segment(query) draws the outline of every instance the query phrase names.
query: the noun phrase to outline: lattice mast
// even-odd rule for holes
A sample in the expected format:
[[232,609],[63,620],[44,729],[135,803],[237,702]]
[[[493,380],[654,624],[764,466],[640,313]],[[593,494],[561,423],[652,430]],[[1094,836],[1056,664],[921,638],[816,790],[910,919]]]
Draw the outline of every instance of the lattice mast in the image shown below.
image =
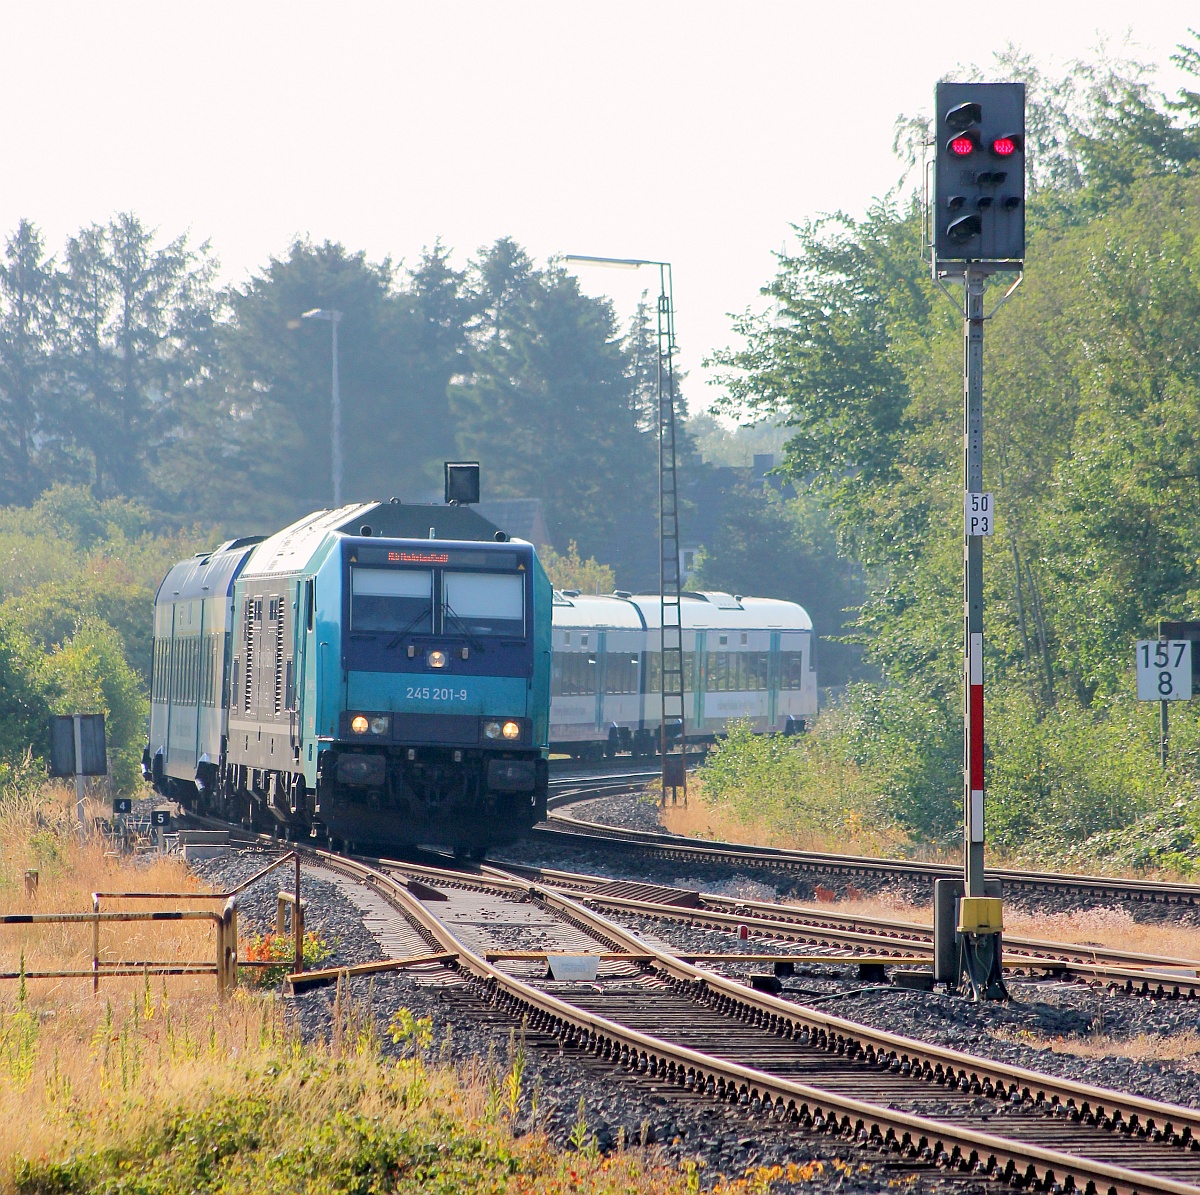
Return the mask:
[[681,788],[686,804],[686,741],[684,707],[685,686],[681,612],[681,585],[674,378],[673,361],[675,342],[672,275],[669,263],[659,263],[660,285],[657,314],[658,356],[659,535],[661,658],[661,721],[662,801]]

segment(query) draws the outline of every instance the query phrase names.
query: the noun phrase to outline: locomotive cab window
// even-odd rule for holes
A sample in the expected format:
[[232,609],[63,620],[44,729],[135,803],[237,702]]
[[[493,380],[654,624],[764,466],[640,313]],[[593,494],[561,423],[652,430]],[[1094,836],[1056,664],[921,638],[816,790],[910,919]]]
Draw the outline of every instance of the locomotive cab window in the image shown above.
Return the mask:
[[432,633],[432,571],[363,568],[357,567],[351,570],[351,631],[362,633]]
[[443,631],[447,634],[461,633],[473,636],[499,636],[520,637],[524,635],[524,610],[525,588],[523,574],[511,574],[444,572],[442,581],[443,597]]

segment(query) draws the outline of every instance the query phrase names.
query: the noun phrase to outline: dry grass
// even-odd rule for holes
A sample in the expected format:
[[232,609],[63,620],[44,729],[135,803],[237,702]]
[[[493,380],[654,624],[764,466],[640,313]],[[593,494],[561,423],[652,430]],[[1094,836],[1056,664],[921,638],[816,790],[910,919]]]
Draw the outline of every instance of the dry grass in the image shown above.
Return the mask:
[[[485,1190],[500,1195],[695,1195],[700,1185],[696,1165],[671,1166],[652,1149],[600,1155],[581,1106],[570,1150],[557,1149],[544,1134],[540,1093],[527,1082],[524,1047],[513,1041],[504,1059],[478,1061],[461,1071],[439,1061],[430,1023],[398,1009],[384,1030],[339,987],[329,1041],[303,1044],[285,1006],[272,995],[240,990],[229,1001],[217,1001],[213,978],[106,978],[98,999],[87,980],[8,982],[0,986],[0,1193],[139,1190],[169,1195],[218,1190],[228,1193],[440,1190],[445,1195]],[[110,856],[100,840],[81,842],[66,790],[0,791],[0,911],[89,911],[92,890],[201,891],[179,861]],[[103,943],[110,958],[208,956],[213,931],[169,924],[106,926]],[[25,952],[28,968],[82,967],[90,963],[90,927],[70,930],[0,927],[6,966]],[[776,1178],[803,1182],[822,1167],[756,1169],[716,1188],[731,1195],[765,1195]],[[30,865],[41,872],[36,907],[25,897],[23,874]],[[399,1060],[381,1053],[380,1033],[386,1031],[404,1055]]]
[[[146,855],[122,858],[100,834],[82,839],[74,820],[74,792],[62,786],[48,786],[37,791],[10,795],[0,802],[0,913],[90,912],[95,891],[206,892],[180,859]],[[101,959],[107,962],[146,961],[212,961],[215,953],[215,931],[208,921],[192,923],[109,923],[100,928]],[[62,925],[0,926],[0,971],[18,971],[23,956],[26,971],[90,969],[92,954],[92,926],[86,924]],[[76,999],[82,994],[85,980],[30,980],[31,993],[54,1002]],[[140,979],[111,979],[104,984],[115,998],[140,985]],[[219,910],[217,901],[165,902],[160,907]],[[103,911],[148,909],[150,902],[104,901]],[[25,871],[31,868],[39,871],[36,898],[26,897]],[[180,979],[180,990],[215,985],[212,977]],[[88,816],[103,814],[103,806],[89,802]]]
[[[1112,906],[1059,913],[1028,913],[1007,904],[1004,911],[1005,933],[1011,936],[1113,948],[1144,954],[1200,961],[1200,927],[1173,923],[1138,922],[1125,908]],[[925,926],[932,925],[932,911],[930,905],[915,905],[899,894],[885,893],[878,896],[854,895],[847,899],[844,888],[834,902],[812,902],[803,906],[820,911],[832,909],[847,915],[892,919]]]
[[1140,1034],[1130,1038],[1116,1038],[1099,1032],[1080,1037],[1048,1036],[1027,1031],[999,1028],[991,1031],[991,1036],[999,1041],[1041,1049],[1048,1048],[1055,1052],[1091,1059],[1118,1057],[1138,1061],[1177,1061],[1185,1063],[1188,1069],[1200,1071],[1200,1034],[1191,1030],[1183,1030],[1172,1035]]
[[[688,777],[688,804],[662,807],[659,812],[660,823],[670,832],[702,839],[734,842],[798,850],[848,854],[879,855],[898,855],[907,843],[905,836],[896,827],[873,825],[855,810],[848,810],[835,833],[796,824],[786,829],[767,819],[748,819],[729,802],[713,803],[707,802],[703,781],[698,777]],[[656,783],[646,790],[657,796],[660,788]]]

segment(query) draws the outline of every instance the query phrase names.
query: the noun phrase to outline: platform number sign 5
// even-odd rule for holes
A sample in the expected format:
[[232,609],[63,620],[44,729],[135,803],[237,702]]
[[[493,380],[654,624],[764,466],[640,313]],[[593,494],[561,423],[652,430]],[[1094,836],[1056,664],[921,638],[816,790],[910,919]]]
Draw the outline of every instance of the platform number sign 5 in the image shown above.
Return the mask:
[[994,518],[994,510],[993,493],[968,492],[964,493],[964,507],[965,535],[970,536],[989,536],[993,534]]
[[1192,696],[1192,643],[1188,640],[1147,640],[1136,643],[1137,696],[1140,701],[1167,701],[1190,700]]

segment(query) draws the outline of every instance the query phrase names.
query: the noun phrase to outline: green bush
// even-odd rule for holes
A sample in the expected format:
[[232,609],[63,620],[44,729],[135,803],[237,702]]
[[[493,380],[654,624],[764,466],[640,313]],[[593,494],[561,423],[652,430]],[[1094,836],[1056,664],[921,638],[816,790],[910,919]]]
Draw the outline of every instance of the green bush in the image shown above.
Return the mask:
[[16,767],[32,749],[33,755],[42,756],[48,748],[48,722],[51,710],[38,670],[40,663],[36,647],[6,620],[0,617],[0,769]]
[[1157,706],[1122,698],[1086,709],[1071,699],[1060,700],[1055,707],[1041,711],[1025,690],[1014,686],[998,690],[987,706],[988,837],[993,846],[1010,855],[1052,858],[1065,846],[1130,825],[1151,812],[1167,808],[1190,785],[1184,775],[1196,738],[1196,720],[1182,713],[1176,719],[1176,767],[1163,771],[1158,755]]
[[9,599],[0,608],[8,618],[48,654],[69,639],[87,618],[101,619],[119,633],[128,663],[138,674],[144,686],[149,687],[153,637],[153,590],[121,579],[109,570],[92,572],[68,581],[50,581]]
[[705,802],[715,807],[726,806],[743,823],[765,825],[788,836],[814,835],[834,843],[848,839],[873,841],[881,847],[894,846],[897,835],[879,777],[854,759],[845,739],[825,725],[806,736],[757,735],[744,723],[732,723],[727,738],[712,749],[700,774]]
[[149,709],[148,697],[140,679],[127,662],[120,636],[111,626],[97,618],[85,618],[73,636],[45,658],[42,668],[46,690],[53,694],[54,707],[60,714],[81,711],[105,713],[109,749],[110,777],[116,792],[131,794],[141,782],[140,763]]
[[[986,711],[987,831],[989,847],[1004,857],[1038,863],[1061,861],[1065,853],[1078,867],[1122,860],[1120,866],[1190,871],[1200,859],[1200,815],[1191,812],[1194,777],[1200,767],[1200,718],[1182,703],[1172,711],[1171,764],[1164,771],[1159,758],[1157,705],[1135,701],[1130,693],[1087,709],[1068,697],[1046,710],[1022,686],[998,683],[989,688]],[[735,727],[701,772],[707,801],[728,804],[742,819],[765,821],[778,828],[804,827],[837,839],[862,821],[934,848],[956,850],[962,838],[962,713],[901,685],[852,687],[838,706],[823,713],[812,733],[799,739],[752,735],[746,726]]]

